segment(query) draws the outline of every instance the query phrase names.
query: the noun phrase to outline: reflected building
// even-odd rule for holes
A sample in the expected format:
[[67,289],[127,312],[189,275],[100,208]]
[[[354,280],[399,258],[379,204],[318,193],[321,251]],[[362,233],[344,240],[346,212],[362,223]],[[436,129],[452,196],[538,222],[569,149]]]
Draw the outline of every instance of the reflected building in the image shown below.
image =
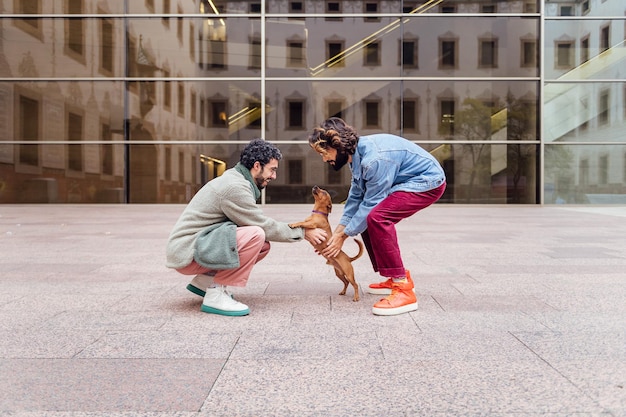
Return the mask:
[[626,4],[618,1],[595,0],[579,0],[575,1],[548,1],[545,6],[546,20],[544,66],[543,118],[542,141],[544,145],[544,179],[545,201],[560,203],[625,204],[626,197]]
[[304,1],[138,0],[4,0],[0,6],[0,203],[186,203],[202,185],[239,161],[239,153],[251,138],[262,137],[278,145],[283,153],[277,180],[263,192],[264,203],[309,203],[312,184],[327,187],[339,202],[346,196],[350,181],[349,171],[334,172],[308,147],[307,132],[330,115],[342,117],[362,135],[384,132],[400,135],[428,149],[442,162],[448,178],[448,189],[441,202],[513,204],[564,203],[624,203],[626,194],[626,7],[622,0],[544,0]]

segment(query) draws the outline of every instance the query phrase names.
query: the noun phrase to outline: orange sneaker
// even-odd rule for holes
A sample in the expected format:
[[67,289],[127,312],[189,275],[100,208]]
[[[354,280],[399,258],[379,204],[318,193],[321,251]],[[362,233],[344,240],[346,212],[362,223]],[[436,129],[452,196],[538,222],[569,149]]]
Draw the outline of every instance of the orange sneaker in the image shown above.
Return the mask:
[[[376,283],[370,284],[366,290],[367,293],[377,295],[390,295],[392,292],[392,279],[390,278],[383,282]],[[406,276],[412,287],[413,283],[409,270],[406,270]]]
[[372,311],[374,315],[380,315],[385,316],[396,315],[417,310],[418,308],[418,304],[412,282],[402,283],[392,283],[391,294],[387,297],[374,304]]

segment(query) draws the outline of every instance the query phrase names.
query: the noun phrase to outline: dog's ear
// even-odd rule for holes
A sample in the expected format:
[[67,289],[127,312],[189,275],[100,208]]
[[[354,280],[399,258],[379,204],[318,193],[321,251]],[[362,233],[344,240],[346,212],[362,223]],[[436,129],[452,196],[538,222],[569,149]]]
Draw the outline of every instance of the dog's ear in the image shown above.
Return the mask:
[[332,203],[331,203],[327,205],[327,209],[328,213],[331,213],[332,211]]

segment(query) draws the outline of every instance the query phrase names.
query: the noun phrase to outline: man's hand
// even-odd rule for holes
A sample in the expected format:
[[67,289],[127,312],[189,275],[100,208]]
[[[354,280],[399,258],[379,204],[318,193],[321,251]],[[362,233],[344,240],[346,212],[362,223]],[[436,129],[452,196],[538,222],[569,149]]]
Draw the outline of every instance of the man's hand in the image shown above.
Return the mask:
[[321,251],[321,255],[327,258],[333,258],[337,256],[341,250],[344,242],[348,237],[343,231],[343,228],[339,231],[335,231],[328,241],[326,248]]
[[324,230],[320,228],[317,228],[313,229],[305,229],[304,235],[305,239],[311,243],[312,245],[316,245],[321,243],[325,241],[328,236]]

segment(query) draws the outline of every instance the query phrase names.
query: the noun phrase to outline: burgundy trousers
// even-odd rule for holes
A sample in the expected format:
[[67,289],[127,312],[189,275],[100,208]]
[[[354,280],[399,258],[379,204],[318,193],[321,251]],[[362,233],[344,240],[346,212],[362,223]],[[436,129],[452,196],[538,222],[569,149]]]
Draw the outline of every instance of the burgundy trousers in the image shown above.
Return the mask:
[[424,192],[394,192],[373,208],[367,217],[367,228],[361,235],[375,272],[379,272],[382,277],[405,277],[405,270],[398,242],[395,225],[401,220],[409,217],[439,200],[445,191],[446,185],[445,183],[435,189]]

